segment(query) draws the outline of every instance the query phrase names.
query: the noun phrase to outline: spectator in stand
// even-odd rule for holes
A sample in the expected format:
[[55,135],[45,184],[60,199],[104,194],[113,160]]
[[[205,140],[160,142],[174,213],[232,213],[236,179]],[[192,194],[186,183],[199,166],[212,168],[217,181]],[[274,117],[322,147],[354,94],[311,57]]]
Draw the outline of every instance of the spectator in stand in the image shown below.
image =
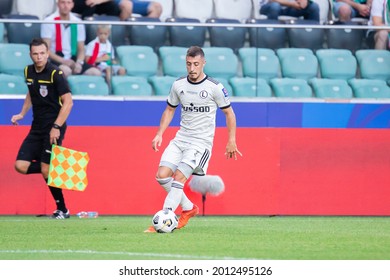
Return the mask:
[[[374,26],[390,26],[390,0],[373,0],[369,23],[369,25]],[[390,35],[389,30],[383,29],[378,29],[374,30],[369,30],[367,36],[368,43],[372,45],[376,49],[390,49],[390,41],[389,37]]]
[[298,18],[302,17],[307,20],[311,20],[319,22],[320,20],[320,12],[318,4],[310,0],[260,0],[260,14],[266,15],[269,19],[273,19],[277,20],[279,16],[289,16]]
[[339,22],[342,23],[350,21],[353,18],[359,17],[368,19],[370,15],[370,11],[372,2],[372,0],[335,0],[333,4],[333,12],[335,17],[338,18]]
[[133,13],[148,17],[159,18],[162,12],[162,6],[160,3],[152,1],[126,0],[75,0],[75,5],[72,11],[73,12],[80,15],[82,19],[89,17],[91,17],[95,14],[102,15],[106,15],[117,16],[122,20],[126,20],[131,17]]
[[[45,24],[47,23],[41,25],[41,36],[48,46],[50,52],[49,57],[52,63],[58,65],[66,77],[73,74],[96,75],[101,75],[100,70],[84,63],[85,53],[85,45],[84,43],[86,38],[85,27],[83,24],[65,24],[61,23],[55,24]],[[53,20],[72,21],[82,21],[71,12],[74,5],[73,0],[57,0],[58,11],[45,18],[45,20],[55,21]]]
[[111,85],[111,75],[126,75],[126,69],[120,65],[116,64],[114,52],[114,48],[108,38],[109,38],[111,31],[111,26],[106,24],[104,25],[99,25],[97,29],[97,36],[93,41],[89,42],[86,48],[86,53],[85,62],[90,65],[97,67],[102,72],[105,77],[107,84]]

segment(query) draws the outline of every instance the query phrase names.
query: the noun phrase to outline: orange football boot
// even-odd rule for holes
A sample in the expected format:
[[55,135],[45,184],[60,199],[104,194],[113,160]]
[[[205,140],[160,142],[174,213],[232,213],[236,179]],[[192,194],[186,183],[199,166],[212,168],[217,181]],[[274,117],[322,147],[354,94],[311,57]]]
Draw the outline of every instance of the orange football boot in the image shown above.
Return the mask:
[[192,209],[191,210],[183,211],[182,212],[178,221],[178,224],[177,229],[179,229],[187,225],[189,219],[195,216],[199,213],[199,209],[197,205],[194,204]]

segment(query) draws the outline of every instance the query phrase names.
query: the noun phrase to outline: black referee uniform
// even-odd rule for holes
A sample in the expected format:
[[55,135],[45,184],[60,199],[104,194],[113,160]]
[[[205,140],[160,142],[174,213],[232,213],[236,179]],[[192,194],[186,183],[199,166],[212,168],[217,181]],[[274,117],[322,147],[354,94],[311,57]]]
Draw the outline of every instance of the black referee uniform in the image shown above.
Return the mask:
[[[31,125],[31,129],[21,145],[17,156],[17,160],[22,160],[32,162],[26,174],[41,173],[41,162],[49,164],[51,155],[50,132],[62,106],[60,97],[66,93],[70,93],[70,89],[66,80],[61,70],[52,63],[48,62],[42,72],[36,72],[34,65],[27,65],[24,70],[25,77],[32,103],[33,120]],[[64,212],[67,211],[61,189],[49,186],[50,190],[55,201],[58,209]],[[61,145],[63,139],[65,134],[67,126],[65,122],[60,129],[60,137],[57,141],[57,145]]]

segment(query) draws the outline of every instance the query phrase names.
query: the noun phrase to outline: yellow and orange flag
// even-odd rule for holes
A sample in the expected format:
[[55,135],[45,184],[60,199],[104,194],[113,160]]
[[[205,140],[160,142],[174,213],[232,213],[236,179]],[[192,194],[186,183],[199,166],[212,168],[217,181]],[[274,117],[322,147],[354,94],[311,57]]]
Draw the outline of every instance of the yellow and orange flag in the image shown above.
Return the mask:
[[60,146],[56,145],[52,145],[52,150],[49,170],[48,183],[49,186],[70,190],[84,191],[87,186],[88,182],[87,173],[87,166],[89,162],[89,157],[88,153],[74,150],[70,149]]

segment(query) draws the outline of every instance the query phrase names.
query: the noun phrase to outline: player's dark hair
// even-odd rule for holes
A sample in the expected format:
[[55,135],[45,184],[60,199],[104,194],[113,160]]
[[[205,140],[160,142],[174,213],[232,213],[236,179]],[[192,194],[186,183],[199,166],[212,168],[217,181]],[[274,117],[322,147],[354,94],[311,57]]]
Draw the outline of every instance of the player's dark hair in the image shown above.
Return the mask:
[[187,56],[192,57],[200,56],[203,57],[205,56],[203,51],[201,47],[195,46],[191,46],[187,51]]
[[29,45],[30,49],[31,52],[31,48],[34,46],[46,45],[45,46],[48,51],[48,44],[41,38],[33,38]]

